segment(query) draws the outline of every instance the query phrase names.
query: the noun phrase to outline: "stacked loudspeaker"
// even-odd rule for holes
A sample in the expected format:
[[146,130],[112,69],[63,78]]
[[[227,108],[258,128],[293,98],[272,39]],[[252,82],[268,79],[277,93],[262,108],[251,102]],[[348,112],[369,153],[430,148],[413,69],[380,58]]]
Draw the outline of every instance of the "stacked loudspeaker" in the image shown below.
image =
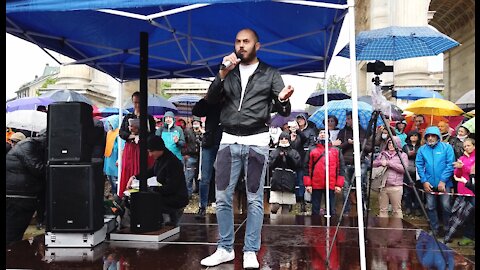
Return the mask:
[[99,139],[93,134],[99,134],[93,124],[92,108],[89,104],[82,102],[57,102],[49,105],[47,127],[48,144],[47,153],[48,158],[47,173],[47,232],[94,232],[102,228],[104,221],[103,194],[104,190],[103,164],[102,159],[92,159],[93,148]]

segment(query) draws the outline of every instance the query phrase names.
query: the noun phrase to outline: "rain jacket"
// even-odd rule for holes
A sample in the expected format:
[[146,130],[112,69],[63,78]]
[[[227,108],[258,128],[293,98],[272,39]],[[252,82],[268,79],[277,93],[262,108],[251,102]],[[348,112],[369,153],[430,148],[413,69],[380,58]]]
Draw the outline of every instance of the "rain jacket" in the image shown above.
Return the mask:
[[421,183],[429,182],[434,188],[438,187],[439,182],[441,181],[445,183],[447,187],[452,187],[453,185],[451,178],[453,174],[453,162],[455,161],[455,157],[453,149],[451,145],[447,143],[441,142],[441,135],[438,127],[433,126],[426,129],[424,139],[429,134],[435,134],[438,138],[438,142],[433,147],[426,144],[420,147],[417,153],[415,164],[416,163],[417,170]]
[[[475,164],[475,150],[468,156],[465,154],[459,158],[463,163],[464,164],[462,168],[456,168],[454,169],[454,173],[455,177],[461,178],[461,177],[465,178],[465,181],[469,179],[472,166]],[[458,193],[463,194],[465,194],[474,195],[474,194],[469,188],[465,187],[465,183],[461,182],[458,182],[457,185]]]
[[[405,166],[408,166],[408,155],[401,150],[401,139],[395,135],[393,138],[394,143],[396,144],[400,151],[400,158],[397,154],[395,150],[392,155],[392,153],[386,149],[380,153],[377,157],[373,162],[373,167],[380,167],[383,159],[387,160],[387,168],[388,168],[386,172],[387,176],[386,182],[386,186],[402,186],[404,177],[405,170],[400,160],[401,157]],[[392,139],[387,139],[386,145],[388,145],[388,142]]]
[[107,133],[105,149],[104,156],[104,171],[105,175],[114,176],[118,176],[118,167],[116,163],[118,159],[119,141],[120,142],[120,146],[123,150],[123,148],[125,141],[119,137],[119,124],[117,115],[107,117],[106,121],[109,125],[109,129]]
[[[174,115],[170,110],[164,114],[163,120],[164,126],[156,130],[155,135],[160,136],[164,141],[165,145],[178,159],[182,161],[183,159],[182,155],[181,150],[185,144],[185,137],[182,128],[174,124],[169,129],[168,126],[165,122],[165,117],[169,116],[175,119]],[[177,136],[179,139],[177,143],[174,142],[174,136]]]
[[[312,186],[313,189],[326,189],[325,173],[326,167],[325,150],[325,146],[319,143],[306,154],[304,174],[303,180],[305,186]],[[344,178],[345,168],[343,156],[340,150],[336,147],[329,145],[328,149],[329,153],[329,189],[334,190],[336,186],[342,188],[344,184]]]

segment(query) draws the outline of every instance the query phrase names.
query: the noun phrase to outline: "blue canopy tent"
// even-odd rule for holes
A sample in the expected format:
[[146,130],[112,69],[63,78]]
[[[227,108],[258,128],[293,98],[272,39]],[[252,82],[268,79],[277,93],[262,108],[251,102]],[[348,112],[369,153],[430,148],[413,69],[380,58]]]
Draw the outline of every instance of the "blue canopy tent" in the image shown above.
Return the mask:
[[[59,0],[6,0],[6,32],[36,44],[48,54],[47,48],[76,60],[67,64],[85,64],[104,72],[121,82],[140,79],[140,92],[146,92],[146,77],[150,79],[192,77],[204,79],[215,76],[222,58],[233,51],[236,32],[244,27],[257,30],[262,46],[257,55],[261,60],[277,68],[284,74],[296,74],[326,71],[331,60],[341,27],[347,11],[351,13],[350,32],[352,81],[356,81],[354,38],[354,0],[344,0],[303,1],[287,0],[252,0],[248,1],[232,0],[206,0],[202,1],[188,0],[143,1],[99,0],[69,1]],[[148,64],[141,58],[140,33],[148,33]],[[359,229],[361,267],[365,270],[365,257],[363,229]],[[357,106],[355,83],[352,87],[353,111]],[[146,93],[141,98],[142,116],[146,111]],[[363,227],[363,215],[359,210],[358,219],[359,227]],[[354,125],[358,125],[358,115],[353,114]],[[360,188],[360,174],[357,178],[357,193]],[[354,131],[354,138],[358,139],[358,131]],[[355,146],[355,152],[359,153],[359,147]],[[141,158],[147,151],[141,150]],[[141,127],[147,123],[141,120]],[[361,165],[359,158],[355,164]]]

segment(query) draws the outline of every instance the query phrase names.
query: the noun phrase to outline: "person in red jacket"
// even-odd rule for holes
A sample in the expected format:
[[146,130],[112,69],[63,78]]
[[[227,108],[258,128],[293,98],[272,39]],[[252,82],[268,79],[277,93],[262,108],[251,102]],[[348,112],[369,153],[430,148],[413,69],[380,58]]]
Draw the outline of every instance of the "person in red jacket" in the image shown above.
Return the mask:
[[[326,196],[326,172],[325,143],[327,139],[327,136],[324,129],[320,129],[318,137],[317,144],[314,148],[310,149],[305,158],[304,182],[307,192],[312,194],[311,202],[312,204],[312,215],[320,215],[320,204],[323,196]],[[329,163],[329,178],[330,213],[331,217],[335,215],[335,193],[341,193],[344,182],[344,176],[345,168],[343,156],[340,150],[329,143],[328,151]]]

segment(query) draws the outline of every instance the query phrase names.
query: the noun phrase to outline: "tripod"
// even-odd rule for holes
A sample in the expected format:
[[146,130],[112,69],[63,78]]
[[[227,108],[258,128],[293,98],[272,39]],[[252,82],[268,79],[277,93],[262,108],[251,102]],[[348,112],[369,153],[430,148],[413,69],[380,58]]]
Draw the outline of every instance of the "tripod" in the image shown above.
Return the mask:
[[[407,176],[408,182],[410,186],[413,186],[413,189],[416,199],[420,206],[423,214],[427,221],[432,232],[433,236],[448,269],[448,261],[446,255],[438,242],[436,234],[423,204],[417,191],[414,187],[414,183],[407,169],[406,165],[400,157],[400,151],[395,143],[393,143],[394,148]],[[380,117],[385,124],[387,123],[386,118],[380,110],[373,110],[371,119],[368,124],[366,135],[361,145],[365,146],[369,137],[372,136],[372,150],[375,144],[377,120]],[[367,235],[368,229],[368,220],[369,216],[371,188],[370,188],[372,181],[373,155],[370,161],[370,175],[367,187],[368,187],[367,204],[366,208],[367,210],[366,216],[364,222],[365,226],[364,229],[365,241],[368,245]],[[335,241],[339,227],[342,221],[344,212],[348,198],[348,196],[344,202],[332,241],[332,243]],[[350,180],[347,194],[350,194],[353,186],[353,182],[355,178],[355,172]],[[326,263],[328,267],[330,255],[333,248],[333,244],[328,251]],[[365,147],[363,147],[360,154],[361,160],[365,158],[366,154]],[[391,130],[387,127],[388,137],[392,140],[393,135]]]

